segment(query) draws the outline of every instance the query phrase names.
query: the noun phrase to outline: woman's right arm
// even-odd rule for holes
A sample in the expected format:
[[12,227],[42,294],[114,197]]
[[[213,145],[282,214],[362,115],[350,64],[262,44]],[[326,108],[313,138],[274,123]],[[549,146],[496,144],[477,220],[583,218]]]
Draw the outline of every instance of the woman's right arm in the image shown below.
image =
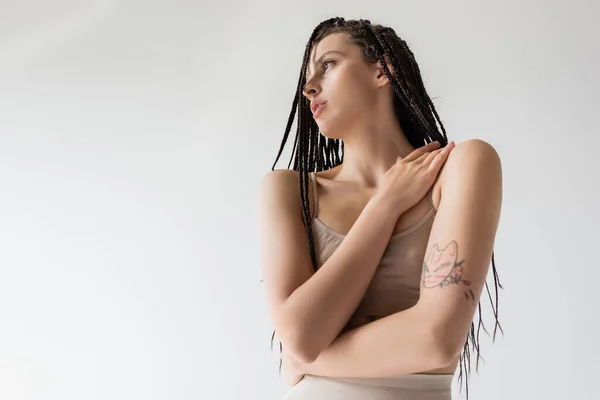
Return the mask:
[[304,362],[313,362],[322,351],[329,346],[340,333],[360,303],[371,281],[392,233],[395,225],[403,210],[396,209],[377,195],[371,199],[340,245],[327,261],[314,273],[310,260],[307,236],[303,223],[297,171],[277,170],[268,173],[261,181],[259,192],[259,223],[263,278],[269,311],[280,341],[288,352]]

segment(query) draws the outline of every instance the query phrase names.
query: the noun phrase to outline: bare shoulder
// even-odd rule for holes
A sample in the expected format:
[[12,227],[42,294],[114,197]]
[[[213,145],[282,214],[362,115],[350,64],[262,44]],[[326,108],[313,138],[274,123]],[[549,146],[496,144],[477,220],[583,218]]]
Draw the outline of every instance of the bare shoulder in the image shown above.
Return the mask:
[[286,169],[278,169],[266,173],[261,180],[259,187],[259,206],[265,206],[269,207],[273,206],[282,207],[289,211],[292,210],[300,210],[301,201],[300,196],[298,171]]
[[499,156],[495,148],[489,143],[480,139],[470,139],[457,144],[450,154],[448,159],[470,159],[483,157],[493,159],[493,161],[499,161]]
[[282,196],[291,198],[290,195],[300,193],[296,189],[298,186],[298,174],[296,171],[287,169],[278,169],[266,173],[261,180],[259,187],[259,196],[262,198],[278,197]]
[[[275,206],[283,208],[288,212],[293,212],[301,215],[302,211],[300,193],[300,183],[298,171],[287,169],[278,169],[269,172],[264,175],[260,183],[259,190],[259,206],[264,206],[268,207]],[[309,200],[309,208],[312,216],[314,206],[312,202],[313,189],[309,179],[308,192]]]
[[501,170],[501,164],[499,155],[493,146],[487,142],[479,139],[471,139],[457,144],[450,154],[439,174],[439,181],[443,184],[453,179],[458,179],[466,173],[476,172],[486,174],[494,173]]
[[455,187],[467,183],[480,185],[484,183],[494,185],[501,186],[502,182],[502,173],[500,156],[494,147],[489,143],[480,139],[471,139],[457,144],[453,150],[452,150],[440,172],[439,177],[441,193],[445,188]]

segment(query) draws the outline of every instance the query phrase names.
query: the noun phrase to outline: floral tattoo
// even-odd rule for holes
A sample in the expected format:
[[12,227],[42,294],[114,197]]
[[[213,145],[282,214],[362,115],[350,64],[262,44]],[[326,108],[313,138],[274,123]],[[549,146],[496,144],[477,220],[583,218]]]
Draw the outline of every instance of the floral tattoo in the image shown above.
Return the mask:
[[470,287],[471,282],[462,278],[464,268],[462,266],[465,260],[458,261],[458,246],[456,241],[451,241],[444,249],[440,250],[437,244],[433,245],[425,259],[422,270],[422,287],[426,288],[443,287],[455,284],[460,285],[461,283],[467,287],[464,293],[465,299],[474,303],[476,299],[473,292]]

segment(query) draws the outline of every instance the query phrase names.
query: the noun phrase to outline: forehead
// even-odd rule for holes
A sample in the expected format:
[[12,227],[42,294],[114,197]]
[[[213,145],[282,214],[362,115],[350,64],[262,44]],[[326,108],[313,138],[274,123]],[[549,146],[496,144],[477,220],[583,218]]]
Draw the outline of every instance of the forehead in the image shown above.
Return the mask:
[[[352,55],[351,45],[347,41],[345,32],[337,32],[327,36],[312,47],[306,71],[306,77],[311,76],[313,70],[320,57],[327,52],[333,50],[340,51],[348,56]],[[339,55],[339,53],[331,53],[334,54]]]

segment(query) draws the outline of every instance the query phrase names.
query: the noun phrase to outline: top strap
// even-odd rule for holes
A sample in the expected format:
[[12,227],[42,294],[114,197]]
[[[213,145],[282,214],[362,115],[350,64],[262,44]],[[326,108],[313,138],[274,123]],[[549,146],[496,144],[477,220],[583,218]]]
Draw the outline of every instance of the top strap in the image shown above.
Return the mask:
[[318,195],[317,186],[316,173],[311,171],[310,175],[312,184],[312,193],[313,191],[312,197],[314,212],[313,210],[313,215],[311,219],[311,221],[317,216],[318,212]]

